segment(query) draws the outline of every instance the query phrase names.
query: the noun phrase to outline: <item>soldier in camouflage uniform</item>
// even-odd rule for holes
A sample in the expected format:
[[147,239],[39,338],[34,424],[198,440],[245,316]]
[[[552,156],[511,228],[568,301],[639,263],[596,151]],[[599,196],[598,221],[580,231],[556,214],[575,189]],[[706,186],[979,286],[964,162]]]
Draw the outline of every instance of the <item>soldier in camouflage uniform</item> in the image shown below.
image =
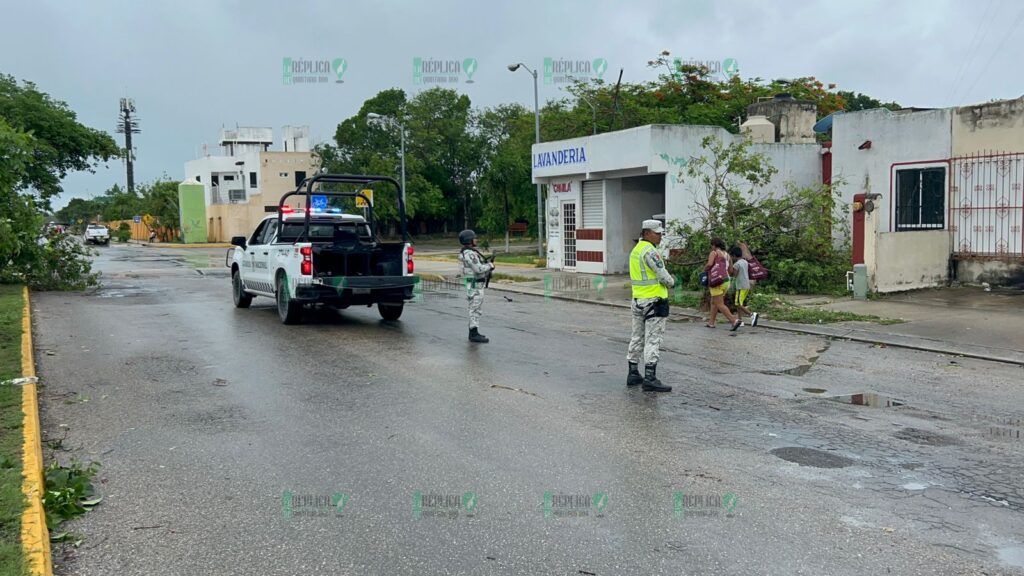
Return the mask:
[[[664,261],[656,247],[660,243],[664,228],[659,220],[645,220],[642,225],[642,236],[630,255],[630,273],[633,299],[631,304],[632,320],[632,331],[627,353],[628,369],[627,386],[642,384],[644,391],[665,392],[671,391],[671,386],[664,385],[657,377],[656,369],[669,310],[668,291],[675,283],[675,279],[667,271]],[[638,368],[641,358],[645,364],[644,376],[640,375]]]
[[464,230],[458,235],[462,248],[459,257],[461,265],[461,274],[467,290],[469,317],[469,342],[486,343],[490,340],[485,336],[479,333],[479,322],[482,312],[484,283],[494,267],[493,263],[487,262],[483,255],[476,249],[476,233],[471,230]]

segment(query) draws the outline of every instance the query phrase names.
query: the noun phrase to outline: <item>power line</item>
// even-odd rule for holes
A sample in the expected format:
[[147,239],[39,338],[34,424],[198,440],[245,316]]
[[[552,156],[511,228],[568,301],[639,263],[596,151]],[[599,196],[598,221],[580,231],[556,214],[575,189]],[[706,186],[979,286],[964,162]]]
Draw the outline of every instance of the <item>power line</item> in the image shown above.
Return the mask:
[[977,53],[977,49],[980,48],[980,42],[975,43],[980,39],[979,35],[987,20],[988,15],[991,9],[997,2],[997,0],[990,0],[982,14],[966,52],[968,57],[963,60],[960,65],[948,92],[947,97],[947,101],[951,101],[957,91],[958,85],[966,71],[969,70],[969,65],[973,60]]
[[970,93],[984,75],[990,65],[1003,46],[1013,33],[1022,20],[1024,20],[1024,9],[1022,9],[1017,18],[1007,31],[1007,32],[988,60],[983,68],[969,88],[965,91],[960,100],[961,102],[968,97]]

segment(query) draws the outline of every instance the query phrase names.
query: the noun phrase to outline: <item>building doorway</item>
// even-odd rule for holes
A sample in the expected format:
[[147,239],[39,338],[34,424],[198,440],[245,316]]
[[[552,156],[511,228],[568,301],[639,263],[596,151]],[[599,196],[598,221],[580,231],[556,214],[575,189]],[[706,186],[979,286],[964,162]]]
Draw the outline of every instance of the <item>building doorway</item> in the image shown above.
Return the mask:
[[574,202],[562,202],[562,217],[563,259],[563,268],[573,270],[576,266],[576,203]]

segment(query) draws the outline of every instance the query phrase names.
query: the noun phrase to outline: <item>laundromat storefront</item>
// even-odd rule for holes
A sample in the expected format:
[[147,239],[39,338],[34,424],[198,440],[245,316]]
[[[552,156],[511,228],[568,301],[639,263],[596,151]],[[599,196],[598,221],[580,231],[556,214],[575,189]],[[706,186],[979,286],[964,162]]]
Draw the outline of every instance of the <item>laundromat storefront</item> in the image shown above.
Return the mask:
[[640,233],[641,221],[665,212],[665,169],[651,173],[650,155],[642,152],[650,149],[651,125],[634,129],[588,137],[540,144],[533,147],[533,182],[547,185],[546,222],[548,244],[547,261],[549,268],[595,274],[628,272],[628,255]]
[[[547,231],[547,264],[549,268],[595,274],[628,273],[628,256],[640,235],[643,219],[658,218],[666,222],[693,222],[693,205],[702,191],[692,189],[691,179],[684,177],[690,160],[707,154],[700,145],[705,137],[714,136],[726,144],[743,137],[716,126],[650,125],[599,135],[535,144],[532,149],[532,182],[546,185],[545,224]],[[751,150],[762,154],[781,170],[765,188],[780,188],[783,180],[807,186],[821,180],[819,145],[763,143],[751,145]]]

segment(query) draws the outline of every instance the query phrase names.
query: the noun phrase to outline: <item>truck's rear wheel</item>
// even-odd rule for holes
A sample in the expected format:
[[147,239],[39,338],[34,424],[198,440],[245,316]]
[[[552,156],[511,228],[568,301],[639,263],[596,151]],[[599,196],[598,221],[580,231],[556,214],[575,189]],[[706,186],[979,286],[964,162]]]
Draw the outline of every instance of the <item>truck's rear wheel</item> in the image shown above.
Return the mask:
[[404,303],[400,303],[396,304],[378,304],[378,311],[383,319],[389,321],[394,321],[399,319],[403,312],[404,308]]
[[241,280],[239,271],[236,269],[232,271],[233,302],[236,308],[249,308],[251,304],[253,297],[252,295],[245,292],[243,284]]
[[276,299],[279,316],[283,324],[294,324],[299,322],[302,310],[302,305],[291,298],[287,284],[286,275],[282,274],[277,276],[276,285]]

